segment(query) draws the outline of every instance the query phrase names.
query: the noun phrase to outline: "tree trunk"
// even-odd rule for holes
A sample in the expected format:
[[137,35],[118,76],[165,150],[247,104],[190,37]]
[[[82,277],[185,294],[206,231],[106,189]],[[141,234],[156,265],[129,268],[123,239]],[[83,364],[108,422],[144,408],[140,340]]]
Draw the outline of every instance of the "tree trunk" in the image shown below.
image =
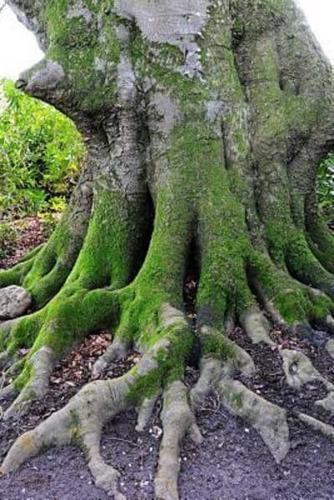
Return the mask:
[[[70,206],[49,242],[14,268],[0,273],[0,286],[20,285],[33,295],[33,313],[2,323],[2,363],[11,363],[10,374],[16,372],[16,379],[2,394],[19,394],[4,417],[26,410],[31,400],[44,396],[53,364],[88,333],[103,327],[113,328],[113,342],[94,368],[96,376],[135,345],[143,355],[137,366],[121,378],[90,383],[65,407],[15,443],[1,468],[5,474],[46,445],[68,443],[78,436],[88,453],[89,465],[98,485],[123,498],[117,487],[117,472],[103,462],[98,449],[102,425],[117,413],[131,406],[139,407],[139,429],[147,422],[156,397],[163,392],[164,406],[162,417],[164,432],[155,486],[157,499],[177,499],[178,452],[182,438],[188,430],[198,442],[200,438],[193,411],[213,386],[218,390],[225,405],[255,425],[277,461],[283,460],[290,446],[285,411],[254,394],[233,377],[238,369],[250,376],[255,367],[249,355],[227,337],[232,324],[240,324],[252,341],[274,346],[269,329],[276,324],[295,334],[308,335],[315,324],[334,333],[334,239],[322,220],[317,208],[315,181],[319,163],[334,146],[333,72],[293,0],[142,0],[92,1],[8,0],[20,19],[35,32],[48,57],[21,77],[17,84],[29,94],[52,104],[72,118],[87,142],[87,159]],[[290,370],[294,369],[300,385],[318,373],[303,354],[285,348],[281,353],[288,383],[298,385]],[[191,264],[197,270],[196,325],[186,321],[183,299],[184,278]],[[196,351],[202,374],[190,394],[183,382],[184,370]],[[20,347],[30,348],[26,358],[15,363]]]

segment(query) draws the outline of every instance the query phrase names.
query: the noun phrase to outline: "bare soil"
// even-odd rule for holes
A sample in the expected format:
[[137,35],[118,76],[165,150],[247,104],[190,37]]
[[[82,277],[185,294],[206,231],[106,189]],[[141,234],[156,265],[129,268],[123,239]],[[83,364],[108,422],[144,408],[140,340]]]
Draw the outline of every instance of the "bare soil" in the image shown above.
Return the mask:
[[11,225],[17,233],[17,243],[13,251],[9,251],[7,256],[4,259],[0,260],[0,269],[8,268],[14,265],[29,251],[35,247],[45,242],[48,237],[48,230],[46,225],[40,217],[34,216],[36,217],[26,217],[22,219],[12,220]]

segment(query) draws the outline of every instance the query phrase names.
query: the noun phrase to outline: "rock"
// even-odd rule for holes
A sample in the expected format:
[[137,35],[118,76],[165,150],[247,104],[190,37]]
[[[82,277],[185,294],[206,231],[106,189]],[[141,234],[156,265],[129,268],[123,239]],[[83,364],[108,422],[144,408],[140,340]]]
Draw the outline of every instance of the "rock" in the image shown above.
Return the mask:
[[32,302],[32,298],[29,292],[23,288],[15,285],[14,285],[1,289],[0,290],[0,319],[3,320],[15,318],[23,314],[30,306]]

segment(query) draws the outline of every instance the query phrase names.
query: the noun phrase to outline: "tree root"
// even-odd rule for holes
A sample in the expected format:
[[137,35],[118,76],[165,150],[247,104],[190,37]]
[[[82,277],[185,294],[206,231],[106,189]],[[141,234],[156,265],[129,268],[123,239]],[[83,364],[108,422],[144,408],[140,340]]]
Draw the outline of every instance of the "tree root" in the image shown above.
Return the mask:
[[272,347],[274,344],[273,340],[269,337],[270,327],[268,322],[261,311],[257,310],[252,310],[243,314],[240,319],[241,324],[252,341],[252,342],[256,344],[262,342]]
[[155,496],[157,500],[174,500],[178,498],[178,488],[177,484],[180,467],[179,459],[181,442],[188,431],[195,444],[201,444],[202,438],[194,416],[190,408],[188,400],[188,391],[185,385],[180,381],[175,381],[168,386],[163,395],[164,403],[161,417],[163,428],[163,435],[160,447],[160,453],[157,473],[155,479]]
[[[4,323],[0,327],[4,337],[2,341],[6,349],[2,354],[4,359],[10,360],[12,365],[9,371],[5,372],[4,377],[9,379],[15,374],[15,380],[10,384],[19,395],[12,405],[4,414],[5,418],[26,412],[33,400],[42,398],[46,393],[49,382],[49,376],[57,360],[61,358],[74,344],[81,340],[88,333],[103,327],[105,323],[110,323],[117,314],[117,298],[114,292],[103,290],[96,290],[89,292],[83,290],[77,291],[69,300],[65,289],[63,295],[57,297],[42,310],[28,316]],[[29,349],[28,355],[15,363],[18,347],[24,347]]]
[[103,355],[101,355],[95,363],[92,369],[92,373],[93,377],[97,377],[101,375],[106,369],[111,362],[119,360],[125,357],[129,350],[128,343],[118,337],[116,337],[111,344],[107,349]]
[[[5,420],[15,415],[16,416],[22,415],[27,412],[33,400],[41,400],[46,393],[49,385],[49,378],[54,366],[54,354],[51,348],[45,346],[35,353],[30,359],[29,365],[31,372],[29,380],[22,390],[20,391],[18,396],[8,409],[4,413],[3,417]],[[16,391],[14,383],[12,387],[16,393]],[[14,394],[12,390],[11,395]]]
[[[257,395],[234,377],[238,372],[249,378],[255,373],[254,361],[246,351],[211,327],[203,325],[200,330],[200,339],[204,346],[208,339],[220,339],[224,344],[224,357],[219,359],[209,354],[202,357],[200,376],[190,393],[181,378],[170,379],[174,367],[169,360],[175,346],[176,337],[181,339],[187,326],[183,316],[180,312],[167,305],[160,311],[160,324],[163,329],[157,341],[143,355],[132,369],[121,377],[109,380],[100,380],[89,383],[74,396],[64,408],[53,414],[34,429],[20,436],[9,451],[0,469],[3,475],[17,469],[21,464],[47,447],[77,443],[85,450],[89,468],[97,486],[112,494],[115,499],[122,500],[126,499],[119,487],[119,472],[104,461],[100,451],[100,440],[103,426],[120,412],[132,407],[137,408],[138,416],[136,431],[143,432],[148,423],[161,389],[163,396],[163,407],[161,418],[163,431],[158,466],[155,481],[155,498],[162,500],[178,500],[178,477],[180,470],[179,456],[182,442],[187,433],[198,445],[202,440],[194,412],[212,390],[217,391],[226,410],[248,421],[260,435],[276,461],[281,462],[289,451],[289,433],[286,410]],[[305,384],[313,380],[318,380],[324,383],[329,392],[322,405],[326,409],[332,409],[333,387],[313,366],[309,359],[301,352],[284,349],[280,352],[288,384],[298,390]],[[310,416],[300,413],[297,418],[330,437],[334,437],[334,428]],[[46,359],[53,354],[43,351],[36,358],[36,371],[42,380],[48,378]],[[138,403],[133,397],[142,384],[147,387]],[[151,376],[158,381],[151,395],[147,392]],[[168,371],[160,371],[162,366]],[[254,343],[259,340],[254,336]],[[116,342],[117,351],[120,344]]]
[[[147,383],[150,377],[154,376],[155,384],[162,385],[164,379],[170,377],[175,367],[169,360],[176,343],[184,340],[185,331],[188,327],[182,314],[169,306],[164,306],[161,312],[161,327],[165,332],[160,338],[141,358],[136,366],[123,376],[112,380],[100,380],[89,383],[74,396],[64,408],[53,414],[33,430],[22,435],[12,446],[1,467],[0,472],[5,474],[15,470],[25,461],[49,446],[63,446],[77,441],[86,452],[90,469],[97,485],[114,495],[119,500],[124,498],[118,488],[118,472],[104,462],[100,454],[100,438],[103,427],[107,421],[128,408],[136,406],[134,396],[136,392],[135,388]],[[161,498],[178,498],[175,496],[165,496],[163,489],[167,487],[165,477],[168,472],[173,479],[172,495],[176,490],[178,468],[169,462],[169,455],[173,457],[178,454],[181,440],[188,429],[192,430],[193,436],[198,438],[199,433],[187,399],[187,389],[180,380],[168,382],[164,397],[164,425],[166,436],[161,451],[161,462],[158,486]],[[46,378],[46,358],[51,354],[44,351],[36,359],[36,371],[40,376],[33,389],[37,391],[42,383],[41,379]],[[156,398],[147,399],[143,398],[139,419],[140,428],[145,425]],[[162,358],[166,359],[166,368],[160,373],[161,368],[159,360]],[[179,431],[177,431],[174,424],[178,421]],[[176,400],[178,411],[174,413]]]
[[285,457],[289,450],[289,431],[286,418],[286,411],[260,397],[248,389],[238,381],[225,377],[218,383],[218,389],[223,401],[224,406],[237,415],[248,420],[261,436],[277,463],[281,462]]

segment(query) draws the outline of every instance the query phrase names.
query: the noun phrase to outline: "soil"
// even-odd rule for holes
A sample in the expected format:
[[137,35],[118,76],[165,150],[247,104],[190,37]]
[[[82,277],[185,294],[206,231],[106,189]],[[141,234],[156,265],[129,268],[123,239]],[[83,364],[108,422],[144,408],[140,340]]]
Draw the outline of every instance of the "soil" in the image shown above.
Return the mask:
[[[304,339],[290,337],[278,330],[271,332],[279,348],[274,349],[261,345],[254,346],[239,327],[231,333],[231,338],[251,354],[257,367],[257,374],[251,379],[239,376],[243,383],[269,400],[287,408],[290,431],[291,450],[282,464],[277,465],[260,437],[247,423],[224,410],[216,394],[211,394],[196,414],[204,438],[202,446],[195,445],[187,438],[184,443],[181,456],[180,494],[181,500],[323,500],[334,498],[334,461],[333,444],[326,438],[314,432],[295,418],[296,411],[304,411],[333,425],[334,421],[325,411],[315,407],[313,402],[327,394],[321,383],[309,384],[298,394],[286,385],[283,374],[279,349],[285,347],[301,350],[307,354],[320,372],[334,383],[334,362],[323,350],[323,333],[315,331],[313,337]],[[76,448],[68,447],[63,449],[50,449],[23,466],[16,472],[0,479],[0,500],[102,500],[110,497],[94,485],[82,453]],[[159,400],[147,432],[139,433],[135,431],[136,416],[134,411],[121,414],[106,427],[102,442],[103,454],[106,460],[122,473],[121,488],[129,500],[153,500],[153,482],[161,433],[161,423],[159,417],[162,404]],[[70,353],[54,370],[48,395],[41,401],[33,404],[29,414],[24,418],[4,422],[0,420],[0,462],[18,435],[34,426],[54,411],[62,407],[90,378],[90,369],[96,358],[102,354],[111,339],[111,332],[103,331],[90,336]],[[140,355],[134,352],[127,358],[112,366],[104,376],[119,376],[137,362]],[[190,386],[199,376],[195,368],[187,368],[186,381]],[[191,288],[197,288],[192,275],[186,283],[191,301]],[[187,311],[191,321],[193,313],[191,303]],[[3,407],[7,407],[11,401],[5,401]]]
[[35,247],[45,242],[49,235],[49,231],[45,221],[41,218],[36,216],[34,217],[26,217],[22,219],[18,219],[11,222],[10,224],[15,230],[17,234],[17,241],[14,249],[9,251],[6,257],[0,261],[0,269],[10,267],[14,265],[29,251]]

